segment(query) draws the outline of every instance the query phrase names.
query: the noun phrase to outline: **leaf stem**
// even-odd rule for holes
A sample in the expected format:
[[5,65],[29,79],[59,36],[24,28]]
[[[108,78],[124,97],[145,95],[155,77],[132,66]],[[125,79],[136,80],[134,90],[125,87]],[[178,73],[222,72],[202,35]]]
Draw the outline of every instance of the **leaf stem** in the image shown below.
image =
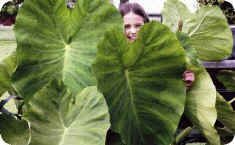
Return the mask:
[[231,104],[235,101],[235,97],[232,99],[227,103]]
[[191,132],[192,128],[193,127],[188,127],[186,128],[178,134],[175,140],[175,145],[176,145],[185,137]]

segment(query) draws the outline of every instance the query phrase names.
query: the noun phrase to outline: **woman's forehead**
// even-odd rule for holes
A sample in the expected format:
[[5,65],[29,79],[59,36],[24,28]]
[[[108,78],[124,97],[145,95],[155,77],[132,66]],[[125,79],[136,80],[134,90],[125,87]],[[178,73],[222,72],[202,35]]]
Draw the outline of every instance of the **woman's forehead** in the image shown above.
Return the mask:
[[144,23],[144,18],[143,17],[132,12],[129,12],[131,13],[126,13],[128,14],[124,15],[123,19],[125,24],[126,23]]

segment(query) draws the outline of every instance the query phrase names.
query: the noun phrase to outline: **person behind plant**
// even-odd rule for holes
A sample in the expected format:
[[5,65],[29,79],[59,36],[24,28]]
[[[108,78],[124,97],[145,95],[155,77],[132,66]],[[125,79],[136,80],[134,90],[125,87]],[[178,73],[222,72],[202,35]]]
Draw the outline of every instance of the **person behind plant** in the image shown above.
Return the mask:
[[[137,3],[133,3],[127,2],[120,5],[119,10],[123,18],[124,30],[125,35],[130,42],[132,42],[136,40],[137,38],[138,32],[142,26],[150,21],[147,14],[143,8],[142,6]],[[193,83],[195,79],[194,73],[192,71],[188,70],[186,70],[183,74],[183,79],[187,88],[189,88]]]

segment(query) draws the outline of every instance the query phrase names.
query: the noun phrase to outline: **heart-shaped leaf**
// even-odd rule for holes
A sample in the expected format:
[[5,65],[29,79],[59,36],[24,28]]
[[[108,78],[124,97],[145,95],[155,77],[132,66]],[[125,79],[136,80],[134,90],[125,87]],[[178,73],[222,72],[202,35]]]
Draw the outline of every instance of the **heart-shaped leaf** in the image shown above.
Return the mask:
[[226,19],[222,11],[217,7],[202,7],[194,13],[190,13],[186,6],[178,0],[168,0],[164,6],[163,14],[164,22],[167,26],[168,25],[174,32],[180,20],[183,24],[182,31],[189,35],[191,47],[196,49],[198,53],[199,58],[202,60],[220,60],[230,56],[232,51],[233,43],[233,39],[232,34]]
[[114,6],[110,4],[109,0],[79,0],[74,4],[74,8],[67,8],[66,0],[25,0],[23,5],[18,14],[15,28],[17,43],[17,54],[19,65],[14,76],[15,87],[16,87],[20,95],[26,98],[33,95],[38,90],[54,78],[63,80],[64,83],[75,93],[80,92],[85,86],[95,85],[95,80],[92,74],[91,66],[96,54],[96,48],[98,40],[102,38],[104,31],[113,27],[120,27],[121,18],[119,13]]
[[81,91],[81,93],[75,96],[70,93],[65,87],[64,85],[57,81],[53,81],[45,86],[32,97],[28,103],[24,108],[24,117],[30,122],[31,128],[32,137],[30,145],[105,145],[105,136],[108,129],[110,125],[109,121],[109,117],[108,110],[104,97],[97,91],[96,87],[88,87]]
[[176,37],[166,26],[156,22],[152,22],[143,26],[143,27],[138,34],[137,40],[133,43],[129,43],[125,37],[122,31],[114,30],[107,32],[103,41],[99,44],[97,56],[94,66],[94,70],[98,81],[98,87],[103,93],[108,104],[111,117],[111,121],[112,129],[120,134],[125,144],[130,145],[144,145],[155,144],[168,145],[172,143],[175,132],[184,109],[185,97],[185,88],[182,79],[182,75],[185,69],[185,58],[184,51]]

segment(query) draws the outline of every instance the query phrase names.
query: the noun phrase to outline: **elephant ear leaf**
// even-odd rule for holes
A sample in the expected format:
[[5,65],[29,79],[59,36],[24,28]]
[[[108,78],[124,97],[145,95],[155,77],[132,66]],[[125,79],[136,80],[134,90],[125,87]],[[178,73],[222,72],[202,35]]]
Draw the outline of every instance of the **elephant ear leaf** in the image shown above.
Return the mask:
[[164,6],[163,12],[163,16],[165,20],[163,22],[173,30],[171,31],[176,31],[178,26],[179,20],[182,24],[182,32],[187,33],[190,38],[190,42],[191,48],[195,48],[197,50],[198,56],[201,60],[207,61],[216,60],[221,60],[226,58],[230,56],[232,51],[233,41],[233,37],[226,18],[220,8],[216,7],[202,7],[194,13],[190,13],[187,8],[183,3],[178,0],[167,0]]
[[230,56],[232,51],[233,44],[233,40],[232,33],[225,17],[222,11],[217,7],[202,7],[189,20],[185,22],[184,26],[183,31],[189,35],[190,39],[191,46],[197,50],[199,58],[202,60],[208,60],[206,61],[217,60],[221,60],[226,58]]
[[30,131],[28,122],[24,120],[18,120],[12,116],[3,114],[0,114],[0,133],[4,141],[8,143],[8,144],[15,145],[28,145],[30,141]]
[[206,70],[203,70],[202,72],[196,75],[196,80],[193,85],[187,93],[186,103],[185,112],[186,115],[195,126],[204,134],[207,139],[208,142],[212,145],[220,145],[220,139],[217,132],[214,127],[214,126],[217,116],[216,107],[215,109],[216,101],[216,90],[210,77]]
[[190,47],[189,41],[190,39],[187,34],[181,32],[177,32],[177,37],[186,51],[186,55],[187,69],[193,71],[196,79],[193,85],[189,89],[187,93],[186,103],[185,114],[191,121],[196,127],[200,129],[207,139],[209,143],[213,144],[214,141],[219,141],[219,138],[216,131],[213,127],[216,120],[216,111],[215,106],[216,96],[216,90],[210,77],[202,65],[202,64],[198,58],[197,54],[194,49]]
[[184,109],[185,97],[185,88],[182,79],[182,74],[185,69],[185,56],[184,51],[176,37],[166,26],[156,22],[152,22],[144,25],[138,34],[138,38],[135,42],[131,43],[128,42],[122,32],[114,29],[107,32],[104,39],[99,44],[96,60],[93,66],[98,82],[98,88],[105,96],[111,116],[111,125],[113,130],[119,134],[126,145],[138,145],[155,144],[168,145],[173,142],[175,132]]
[[233,134],[235,134],[235,112],[232,107],[231,104],[224,99],[218,92],[217,94],[216,107],[218,116],[218,120],[227,128],[232,131]]
[[35,94],[26,105],[23,113],[25,118],[30,121],[31,127],[31,131],[32,137],[30,145],[96,145],[105,145],[105,136],[108,129],[110,125],[109,121],[109,117],[108,110],[105,100],[102,95],[97,91],[96,87],[88,87],[84,89],[77,95],[72,95],[60,81],[52,81]]
[[64,84],[69,87],[72,92],[76,93],[81,91],[85,87],[95,84],[95,80],[92,74],[91,66],[96,54],[96,48],[98,40],[102,38],[104,31],[112,27],[119,28],[121,27],[121,16],[114,6],[112,6],[108,0],[79,0],[74,4],[74,8],[67,8],[66,1],[64,0],[39,0],[26,0],[18,14],[15,29],[17,44],[17,54],[19,65],[13,77],[14,84],[19,94],[27,99],[40,89],[51,80],[55,78],[63,80]]

